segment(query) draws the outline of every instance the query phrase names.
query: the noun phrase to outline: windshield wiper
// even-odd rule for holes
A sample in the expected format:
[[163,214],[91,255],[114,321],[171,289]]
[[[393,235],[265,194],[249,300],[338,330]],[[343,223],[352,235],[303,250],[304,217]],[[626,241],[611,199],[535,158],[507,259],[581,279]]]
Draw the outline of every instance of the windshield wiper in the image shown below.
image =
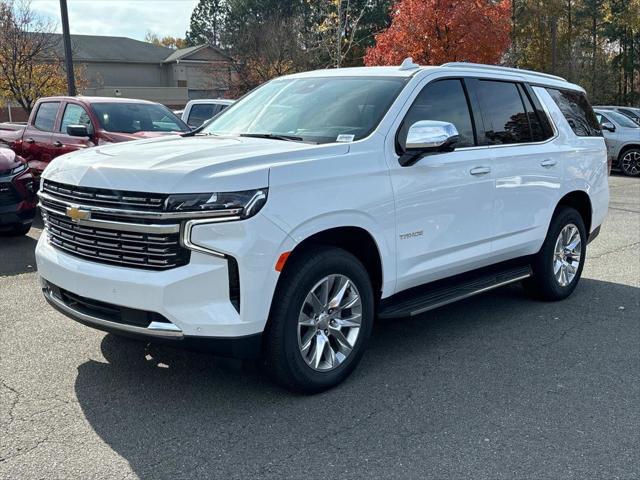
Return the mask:
[[272,139],[288,141],[304,141],[302,137],[287,135],[267,133],[243,133],[238,136],[244,137]]

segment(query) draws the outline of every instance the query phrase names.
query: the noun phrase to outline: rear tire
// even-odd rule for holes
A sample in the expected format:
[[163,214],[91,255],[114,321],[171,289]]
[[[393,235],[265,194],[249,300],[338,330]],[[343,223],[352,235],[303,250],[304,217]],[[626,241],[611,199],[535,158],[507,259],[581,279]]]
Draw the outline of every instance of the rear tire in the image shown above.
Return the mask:
[[545,240],[541,249],[533,258],[532,264],[533,276],[522,283],[527,291],[537,298],[548,301],[556,301],[565,299],[574,291],[579,281],[584,265],[586,251],[587,237],[583,219],[576,209],[566,206],[561,206],[555,214],[552,220]]
[[291,390],[306,393],[315,393],[337,386],[355,369],[363,354],[372,329],[374,314],[374,300],[372,284],[366,269],[356,257],[341,248],[319,246],[309,248],[290,259],[283,273],[274,297],[268,326],[265,335],[264,355],[267,370],[279,384]]
[[640,149],[634,148],[626,150],[620,155],[619,161],[619,165],[620,169],[624,175],[629,176],[636,177],[640,176]]

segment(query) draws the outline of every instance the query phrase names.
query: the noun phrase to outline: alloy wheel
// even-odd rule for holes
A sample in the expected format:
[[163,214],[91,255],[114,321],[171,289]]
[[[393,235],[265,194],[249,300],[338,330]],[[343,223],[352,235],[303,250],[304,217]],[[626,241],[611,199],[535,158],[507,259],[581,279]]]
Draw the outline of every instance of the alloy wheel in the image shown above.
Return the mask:
[[624,154],[622,158],[621,163],[621,168],[625,174],[632,176],[636,176],[640,175],[640,152],[636,150],[632,150]]
[[352,352],[360,332],[362,317],[362,303],[360,295],[356,286],[348,277],[340,274],[333,274],[325,277],[316,284],[307,295],[300,311],[298,322],[298,344],[302,357],[308,366],[317,371],[329,371],[335,369],[347,359]]
[[560,286],[565,287],[571,284],[577,274],[580,265],[582,250],[582,242],[579,230],[577,226],[571,223],[566,225],[561,231],[556,241],[554,250],[553,263],[553,270],[556,280]]

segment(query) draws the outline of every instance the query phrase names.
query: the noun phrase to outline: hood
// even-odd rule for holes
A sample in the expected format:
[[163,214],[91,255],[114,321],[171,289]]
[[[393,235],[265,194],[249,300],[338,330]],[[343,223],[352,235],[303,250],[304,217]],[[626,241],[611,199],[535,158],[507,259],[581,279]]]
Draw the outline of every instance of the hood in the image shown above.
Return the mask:
[[19,165],[25,161],[22,158],[16,155],[12,150],[5,148],[0,147],[0,174],[4,172],[8,172]]
[[184,193],[249,190],[268,186],[269,167],[280,164],[307,161],[348,153],[349,144],[315,145],[277,140],[241,137],[195,136],[191,137],[169,136],[150,140],[143,140],[96,147],[61,156],[52,161],[43,174],[44,179],[75,185],[122,190],[164,193]]

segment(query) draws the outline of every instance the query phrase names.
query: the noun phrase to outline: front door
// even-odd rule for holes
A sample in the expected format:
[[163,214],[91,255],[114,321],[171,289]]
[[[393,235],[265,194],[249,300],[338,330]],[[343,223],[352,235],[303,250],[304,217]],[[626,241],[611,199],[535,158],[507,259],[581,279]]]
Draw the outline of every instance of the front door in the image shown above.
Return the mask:
[[[89,147],[95,146],[92,137],[95,130],[90,118],[83,106],[73,103],[68,103],[64,106],[64,110],[60,126],[52,136],[53,156],[54,157]],[[90,135],[87,137],[80,137],[72,136],[67,134],[67,125],[85,125]]]
[[433,80],[425,86],[414,100],[397,132],[400,144],[410,125],[420,120],[436,120],[453,123],[461,137],[454,152],[429,154],[411,166],[403,167],[398,164],[396,155],[389,163],[396,204],[397,230],[397,291],[402,290],[431,281],[484,266],[490,254],[493,216],[494,181],[488,149],[476,148],[476,137],[469,100],[462,79]]

